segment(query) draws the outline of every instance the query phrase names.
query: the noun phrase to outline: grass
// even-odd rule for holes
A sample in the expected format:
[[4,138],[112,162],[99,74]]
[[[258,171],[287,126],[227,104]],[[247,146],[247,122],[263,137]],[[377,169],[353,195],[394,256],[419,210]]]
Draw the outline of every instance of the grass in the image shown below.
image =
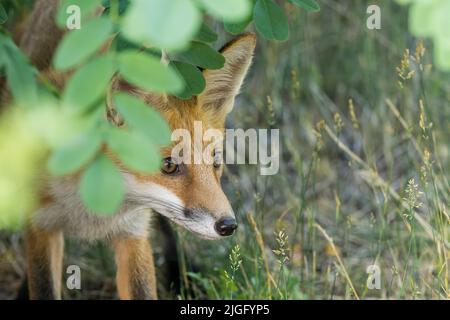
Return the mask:
[[[256,168],[228,168],[227,192],[232,198],[241,223],[237,236],[227,244],[215,245],[201,242],[185,241],[186,252],[197,252],[194,261],[200,261],[204,268],[191,279],[191,286],[199,289],[193,297],[268,299],[361,299],[384,298],[405,299],[420,298],[445,299],[449,297],[448,277],[449,203],[449,110],[444,106],[449,102],[448,75],[441,74],[431,66],[431,47],[425,41],[425,48],[407,33],[406,10],[391,3],[378,3],[382,9],[382,30],[368,30],[365,26],[365,10],[368,4],[360,3],[322,1],[322,12],[316,15],[302,13],[292,21],[290,42],[279,44],[261,42],[252,75],[231,117],[230,127],[275,127],[281,129],[283,161],[278,175],[269,177],[258,176]],[[380,267],[381,285],[380,290],[367,288],[368,265],[376,265]],[[240,249],[239,269],[234,272],[231,253],[238,245]],[[223,274],[233,271],[232,286]],[[408,48],[410,52],[404,60],[404,51]]]
[[[228,123],[228,127],[251,128],[280,128],[281,152],[280,172],[273,176],[260,176],[257,166],[228,166],[223,185],[232,203],[240,224],[236,236],[221,242],[202,241],[182,230],[177,233],[181,272],[180,282],[182,289],[178,298],[251,299],[448,299],[450,295],[449,281],[450,205],[450,78],[432,67],[431,44],[412,38],[407,31],[407,10],[390,1],[370,1],[380,5],[382,12],[382,30],[369,30],[365,27],[367,2],[321,0],[320,14],[308,14],[303,11],[291,10],[291,36],[289,42],[277,43],[260,40],[254,66]],[[68,241],[65,265],[77,263],[83,270],[83,291],[65,293],[72,298],[114,298],[114,268],[112,254],[106,245],[99,243],[89,245]],[[11,298],[24,271],[24,265],[20,235],[3,233],[0,238],[0,298]],[[380,289],[369,289],[367,267],[377,265],[380,271]],[[156,252],[158,265],[162,260],[157,247]]]

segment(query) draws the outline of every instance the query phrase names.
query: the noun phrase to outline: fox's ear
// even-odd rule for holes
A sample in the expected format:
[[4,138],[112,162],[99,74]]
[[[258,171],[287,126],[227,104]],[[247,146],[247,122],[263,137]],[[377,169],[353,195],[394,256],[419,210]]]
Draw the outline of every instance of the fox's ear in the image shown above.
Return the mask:
[[230,112],[233,107],[235,97],[239,92],[241,86],[247,72],[251,64],[256,44],[256,36],[252,33],[245,33],[225,45],[220,51],[226,60],[223,68],[216,70],[206,70],[203,72],[206,82],[206,86],[204,90],[198,97],[198,101],[205,110],[214,112],[224,117]]

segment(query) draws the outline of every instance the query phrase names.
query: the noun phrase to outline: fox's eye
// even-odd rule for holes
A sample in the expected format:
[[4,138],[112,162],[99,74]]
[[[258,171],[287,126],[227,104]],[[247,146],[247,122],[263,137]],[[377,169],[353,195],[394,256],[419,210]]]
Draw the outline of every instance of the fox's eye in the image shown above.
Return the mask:
[[161,169],[163,173],[170,175],[177,174],[179,171],[179,165],[175,163],[171,157],[170,157],[163,159],[163,164]]
[[220,152],[215,152],[214,155],[214,160],[213,164],[214,168],[218,169],[218,167],[219,169],[222,163],[222,153]]

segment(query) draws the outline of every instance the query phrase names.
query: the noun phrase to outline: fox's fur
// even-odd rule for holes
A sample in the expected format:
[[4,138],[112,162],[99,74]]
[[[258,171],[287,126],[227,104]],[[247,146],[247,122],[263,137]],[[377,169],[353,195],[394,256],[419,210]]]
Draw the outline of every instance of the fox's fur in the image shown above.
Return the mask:
[[[78,175],[56,179],[51,177],[42,193],[41,208],[31,216],[26,233],[29,291],[31,299],[60,299],[63,246],[63,233],[85,239],[107,239],[112,243],[116,254],[118,292],[121,299],[156,299],[155,273],[151,246],[148,241],[150,219],[156,212],[206,239],[216,239],[221,237],[213,226],[222,218],[235,218],[229,202],[220,185],[223,168],[205,164],[182,164],[183,172],[175,176],[159,173],[148,175],[127,171],[119,162],[126,187],[125,200],[117,213],[109,217],[95,215],[85,208],[78,195]],[[221,51],[226,61],[221,70],[203,70],[206,86],[203,93],[186,101],[156,93],[145,92],[119,80],[115,83],[117,90],[130,92],[152,105],[166,120],[173,129],[184,128],[192,133],[194,121],[201,121],[204,129],[215,128],[224,131],[225,117],[232,109],[235,98],[251,63],[256,41],[254,34],[248,33],[238,37],[226,45]],[[50,62],[54,51],[63,34],[53,23],[58,0],[39,0],[24,27],[19,45],[44,75],[60,88],[64,86],[64,76],[51,71]],[[170,157],[173,145],[161,149],[162,158]]]

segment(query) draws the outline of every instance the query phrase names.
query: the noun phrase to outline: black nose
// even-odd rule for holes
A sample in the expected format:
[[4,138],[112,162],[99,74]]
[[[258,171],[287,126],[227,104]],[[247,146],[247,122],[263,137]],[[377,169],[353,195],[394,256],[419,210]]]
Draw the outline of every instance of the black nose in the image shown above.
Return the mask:
[[232,218],[225,218],[220,220],[215,223],[215,229],[219,235],[224,236],[228,236],[232,235],[234,231],[237,227],[236,220]]

